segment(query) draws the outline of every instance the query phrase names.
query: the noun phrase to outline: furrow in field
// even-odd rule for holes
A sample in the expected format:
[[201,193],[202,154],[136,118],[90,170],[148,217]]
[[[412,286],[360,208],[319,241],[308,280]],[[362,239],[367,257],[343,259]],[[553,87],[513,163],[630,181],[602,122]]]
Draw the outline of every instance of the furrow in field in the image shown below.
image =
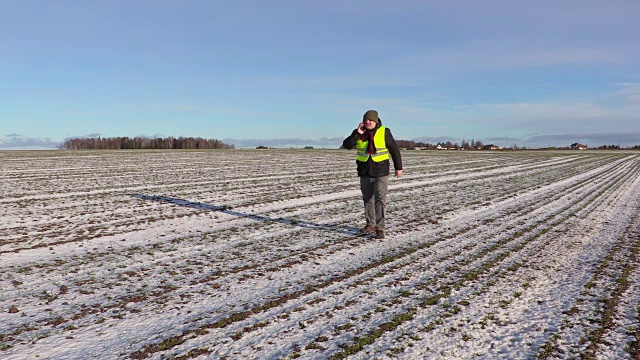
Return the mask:
[[295,234],[294,233],[294,235],[295,235]]
[[[221,344],[223,352],[231,353],[245,341],[249,341],[243,353],[252,356],[251,347],[258,343],[247,340],[264,329],[277,329],[271,321],[281,322],[284,330],[301,339],[300,345],[311,347],[304,354],[314,354],[313,343],[322,347],[327,340],[316,337],[308,341],[307,331],[325,331],[317,325],[330,312],[338,327],[346,324],[336,321],[362,312],[370,318],[360,320],[350,329],[341,329],[342,334],[330,337],[331,341],[341,339],[348,342],[353,334],[366,334],[365,320],[370,324],[384,324],[392,318],[390,313],[406,314],[405,307],[416,307],[416,295],[407,293],[406,288],[415,287],[425,294],[429,291],[434,297],[434,280],[418,274],[442,271],[448,267],[432,267],[427,263],[447,256],[446,244],[457,251],[468,249],[470,254],[478,254],[477,262],[464,262],[464,258],[457,258],[446,266],[459,265],[453,275],[472,274],[473,268],[494,262],[498,253],[516,249],[517,240],[509,244],[504,242],[490,252],[481,252],[497,242],[479,233],[481,228],[490,228],[495,237],[502,239],[502,234],[517,229],[520,222],[535,222],[540,229],[553,223],[541,214],[535,214],[535,204],[545,194],[554,194],[553,207],[565,205],[568,212],[581,204],[573,198],[587,197],[606,184],[604,173],[592,172],[578,188],[576,179],[566,181],[570,176],[552,175],[547,187],[531,184],[523,195],[522,189],[505,187],[505,193],[495,190],[481,197],[482,203],[474,204],[477,200],[454,203],[455,213],[435,212],[436,217],[443,217],[438,224],[429,224],[429,214],[416,213],[415,209],[431,207],[446,199],[437,193],[451,189],[448,185],[438,184],[436,180],[461,183],[482,183],[482,177],[465,178],[462,171],[460,175],[423,180],[424,176],[395,183],[391,193],[399,199],[408,199],[417,194],[426,194],[434,198],[430,204],[395,208],[394,214],[404,219],[393,223],[394,238],[378,250],[379,243],[352,237],[349,233],[360,216],[360,204],[339,207],[346,197],[330,199],[317,197],[295,204],[290,219],[299,219],[300,224],[321,224],[328,225],[299,231],[293,222],[276,222],[250,230],[257,220],[224,213],[217,222],[224,225],[207,233],[204,229],[210,222],[197,220],[188,222],[199,235],[186,235],[185,230],[177,226],[175,236],[142,236],[139,241],[120,245],[114,235],[110,250],[100,244],[101,236],[85,243],[86,248],[96,247],[94,251],[82,250],[67,255],[64,245],[54,247],[59,255],[49,255],[44,258],[67,261],[56,265],[69,271],[69,279],[88,280],[85,284],[77,284],[78,288],[90,283],[106,285],[111,288],[77,296],[72,286],[63,293],[59,284],[37,286],[32,294],[24,290],[31,282],[15,285],[19,292],[7,292],[10,298],[20,293],[25,297],[55,306],[59,314],[50,314],[42,318],[40,333],[48,333],[47,338],[33,340],[39,348],[61,337],[65,326],[74,325],[77,329],[65,332],[83,334],[88,330],[110,325],[123,329],[150,314],[164,313],[168,321],[159,321],[157,327],[167,333],[150,339],[162,343],[166,340],[177,340],[171,334],[181,334],[222,319],[213,312],[243,315],[238,309],[260,309],[261,298],[273,301],[286,300],[284,304],[272,303],[271,307],[222,327],[222,333],[233,341]],[[158,356],[171,353],[187,354],[186,349],[198,349],[198,343],[216,331],[205,326],[201,334],[189,332],[185,343],[166,352],[152,352]],[[274,206],[272,201],[231,209],[240,212],[250,208],[263,220],[276,214],[287,214],[287,206]],[[55,262],[29,260],[25,256],[12,264],[33,265],[32,270],[24,270],[35,275],[41,269],[55,276]],[[488,215],[481,212],[498,211],[527,198],[531,203],[509,217],[501,213]],[[235,297],[236,285],[241,289],[267,282],[270,287],[262,293],[256,291]],[[145,343],[144,330],[137,335],[128,335],[131,351],[142,348]],[[36,322],[26,321],[14,329],[24,329],[18,334],[5,333],[1,336],[22,337],[26,334],[38,334],[28,328]],[[559,162],[557,168],[569,165],[587,171],[586,160],[577,158],[566,163]],[[89,261],[97,260],[93,256],[104,257],[104,270],[93,270]],[[288,338],[281,338],[284,353],[298,353]],[[486,175],[514,179],[516,167],[510,172],[494,173],[489,169]],[[343,272],[354,268],[353,261],[370,268],[353,275]],[[99,343],[106,348],[119,340],[107,334]],[[429,243],[421,252],[404,253],[411,245]],[[518,170],[527,174],[541,174],[542,167],[522,168]],[[372,284],[381,289],[381,294],[370,294],[364,290]],[[504,275],[497,262],[486,271],[494,271],[497,277]],[[378,264],[375,259],[384,259],[385,253],[402,255]],[[615,176],[625,169],[619,164],[608,169]],[[361,303],[354,303],[353,294],[372,298]],[[208,266],[212,262],[232,265],[216,270]],[[176,250],[165,247],[166,253],[157,251],[175,239]],[[244,193],[239,201],[245,205],[253,193]],[[185,193],[200,199],[197,191],[184,188]],[[74,313],[64,311],[65,306],[83,309]],[[179,218],[168,218],[158,229],[170,224]],[[386,297],[394,303],[387,309],[382,299]],[[248,327],[251,336],[236,336]],[[218,307],[222,301],[239,303],[224,307]],[[335,272],[337,262],[345,264],[341,272]],[[472,197],[472,190],[455,194]],[[305,284],[312,286],[326,284],[316,289],[305,289]],[[258,186],[269,189],[267,179]],[[320,307],[322,315],[314,314],[314,307]],[[153,282],[154,276],[162,278],[164,283]],[[109,292],[121,294],[117,297],[104,296]],[[256,262],[251,254],[265,258]],[[313,214],[314,207],[321,210],[318,216]],[[172,279],[171,271],[176,271],[178,279]],[[509,164],[509,159],[500,159],[501,164]],[[295,192],[304,192],[306,187],[298,187]],[[602,179],[599,183],[590,178],[598,176]],[[347,303],[344,309],[337,308],[342,302]],[[332,227],[346,232],[335,231],[327,232]],[[133,236],[141,230],[130,229]],[[379,305],[386,311],[375,312]],[[401,325],[410,320],[399,318]],[[74,262],[74,255],[80,255],[79,261]],[[320,299],[318,292],[322,293],[326,300]],[[524,234],[519,241],[527,242]],[[605,166],[598,166],[598,171],[603,171]],[[221,242],[227,247],[215,247]],[[282,281],[288,277],[297,281]],[[470,243],[474,237],[479,244]],[[339,351],[334,347],[329,354]],[[454,276],[446,279],[456,282]],[[267,323],[259,321],[262,315]],[[63,301],[69,305],[58,306]],[[510,191],[514,199],[507,197]],[[269,260],[277,259],[269,266]],[[253,239],[261,245],[252,244]],[[464,283],[463,290],[470,287]],[[348,213],[354,209],[359,213]]]
[[[134,220],[126,220],[129,213],[125,211],[113,212],[119,216],[122,220],[96,219],[91,219],[92,226],[84,232],[74,227],[74,232],[64,236],[65,231],[45,222],[39,222],[38,228],[34,229],[15,228],[5,229],[7,237],[13,244],[38,242],[38,239],[48,239],[64,237],[68,239],[60,239],[53,241],[53,245],[68,242],[72,242],[76,239],[83,241],[107,235],[114,235],[133,230],[128,227],[140,228],[149,226],[153,222],[192,215],[193,210],[184,209],[176,212],[174,208],[171,213],[162,215],[154,214],[144,215],[144,213],[138,213]],[[475,179],[466,177],[458,178],[452,177],[441,179],[403,184],[395,186],[400,190],[409,188],[413,189],[431,185],[435,182],[453,183],[461,181],[483,181],[482,177],[494,175],[481,173]],[[303,197],[311,200],[307,205],[327,201],[322,196],[316,197],[302,190]],[[338,193],[334,200],[338,201],[347,196],[353,196],[358,193],[350,190],[342,193]],[[65,224],[72,219],[65,218],[56,220],[61,225]],[[286,210],[289,199],[280,200]],[[517,173],[523,170],[515,166],[510,172]],[[120,231],[110,230],[113,228],[125,229]],[[45,243],[36,246],[45,247],[49,245]],[[14,251],[18,249],[12,248],[4,251]],[[326,193],[326,189],[321,189],[322,193]],[[30,234],[25,239],[24,234]],[[539,163],[536,167],[542,167]],[[508,176],[508,173],[502,177]]]
[[[538,245],[519,260],[508,266],[509,271],[489,276],[488,288],[457,293],[448,303],[460,312],[441,321],[436,333],[415,333],[410,330],[422,327],[434,328],[433,320],[426,325],[424,317],[416,318],[387,336],[387,340],[395,334],[406,333],[404,344],[407,358],[428,356],[424,354],[434,354],[433,350],[438,348],[441,356],[455,358],[465,353],[474,353],[481,357],[498,358],[508,349],[520,349],[517,353],[534,355],[555,326],[561,325],[561,319],[555,315],[569,309],[594,264],[606,252],[613,247],[610,230],[619,233],[624,229],[608,226],[610,220],[618,216],[617,211],[624,210],[624,205],[610,212],[606,202],[616,197],[616,186],[596,198],[593,205],[579,210],[565,222],[554,227],[554,231],[542,235],[545,239],[542,246]],[[437,342],[428,340],[433,349],[425,351],[425,347],[410,338],[441,339]],[[508,329],[509,324],[525,324],[519,333]],[[629,190],[632,177],[626,176],[624,186]],[[593,228],[605,224],[606,229],[596,233]],[[459,296],[470,291],[473,297]],[[380,343],[376,343],[378,347],[385,348]],[[488,333],[496,336],[487,337]],[[634,176],[638,176],[636,168]]]
[[[315,347],[311,347],[309,348],[313,348]],[[322,345],[321,343],[319,346]],[[402,315],[401,313],[400,315]],[[312,343],[311,345],[313,345]],[[406,313],[405,314],[406,316]]]
[[[631,275],[638,272],[638,254],[640,243],[637,236],[637,229],[640,222],[639,205],[637,200],[626,209],[618,209],[626,214],[634,214],[635,218],[627,224],[618,222],[614,228],[624,229],[624,233],[611,236],[606,241],[617,240],[615,244],[600,261],[590,277],[583,287],[573,307],[565,313],[563,323],[558,332],[549,339],[541,351],[544,356],[567,356],[562,354],[578,354],[584,358],[597,358],[598,354],[610,358],[629,358],[630,352],[624,350],[625,346],[610,347],[607,337],[617,338],[620,343],[622,338],[631,341],[630,329],[634,328],[633,322],[634,306],[624,307],[620,303],[638,302],[637,286],[640,279]],[[636,190],[634,195],[626,197],[632,199],[637,199],[640,193]],[[626,327],[613,328],[616,320],[620,325],[626,323]],[[640,184],[636,180],[634,189],[638,189]],[[627,314],[617,314],[622,308]],[[572,342],[565,339],[581,339]],[[610,222],[605,224],[611,226]]]
[[[397,315],[398,316],[401,318],[403,317],[401,316],[406,316],[409,314],[406,311],[405,312]],[[377,287],[376,285],[376,289],[379,289],[378,285]],[[344,317],[337,317],[340,318],[346,318]],[[385,325],[388,326],[389,326],[389,324]],[[349,317],[347,316],[346,316],[347,318]],[[313,345],[313,344],[314,343],[310,344]],[[313,348],[313,347],[314,346],[310,347]],[[469,274],[468,272],[467,274]],[[392,300],[391,302],[393,302]],[[412,272],[413,274],[413,271]]]

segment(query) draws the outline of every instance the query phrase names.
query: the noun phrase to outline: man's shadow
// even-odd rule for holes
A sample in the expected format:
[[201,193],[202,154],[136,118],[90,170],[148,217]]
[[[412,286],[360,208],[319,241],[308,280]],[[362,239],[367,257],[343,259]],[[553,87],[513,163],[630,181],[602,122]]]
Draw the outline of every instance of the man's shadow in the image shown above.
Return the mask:
[[130,194],[132,197],[143,200],[167,203],[180,206],[188,207],[200,210],[204,210],[215,211],[239,217],[247,218],[258,221],[269,222],[273,222],[296,226],[314,230],[324,230],[331,231],[353,236],[359,234],[359,229],[353,227],[336,225],[324,224],[317,223],[294,219],[280,218],[274,218],[262,215],[250,214],[234,211],[228,206],[223,206],[207,204],[199,202],[192,202],[187,200],[162,196],[139,194]]

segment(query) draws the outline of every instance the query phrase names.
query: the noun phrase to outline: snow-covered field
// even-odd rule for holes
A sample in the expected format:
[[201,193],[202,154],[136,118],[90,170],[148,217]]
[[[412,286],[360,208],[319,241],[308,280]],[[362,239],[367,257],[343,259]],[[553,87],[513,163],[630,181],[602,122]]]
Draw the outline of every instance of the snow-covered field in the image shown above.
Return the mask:
[[386,240],[360,237],[356,232],[364,225],[353,151],[340,150],[229,150],[225,151],[37,152],[0,152],[0,359],[345,359],[536,359],[640,359],[640,154],[632,152],[450,152],[404,151],[405,176],[390,181]]

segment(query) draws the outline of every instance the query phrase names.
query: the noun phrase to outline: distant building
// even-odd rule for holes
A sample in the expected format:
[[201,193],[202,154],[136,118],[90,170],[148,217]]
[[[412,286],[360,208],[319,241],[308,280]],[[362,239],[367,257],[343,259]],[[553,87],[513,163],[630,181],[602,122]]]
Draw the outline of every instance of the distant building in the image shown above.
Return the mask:
[[582,144],[578,143],[574,143],[570,145],[570,148],[573,150],[584,150],[588,149],[587,145]]
[[268,149],[268,147],[264,146],[257,146],[256,149]]
[[483,147],[483,149],[488,150],[496,150],[500,149],[500,147],[496,145],[492,144],[488,144]]

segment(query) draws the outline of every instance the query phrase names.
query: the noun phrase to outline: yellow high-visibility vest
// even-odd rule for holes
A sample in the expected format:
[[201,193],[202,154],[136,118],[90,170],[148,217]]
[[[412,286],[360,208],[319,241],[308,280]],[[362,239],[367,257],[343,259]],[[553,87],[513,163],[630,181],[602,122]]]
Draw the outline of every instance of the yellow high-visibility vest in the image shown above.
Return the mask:
[[389,158],[389,152],[386,147],[385,136],[385,127],[381,125],[377,130],[374,136],[374,145],[376,149],[376,154],[367,154],[368,140],[365,141],[358,139],[356,143],[357,157],[357,161],[366,162],[370,156],[374,162],[378,162],[390,159]]

